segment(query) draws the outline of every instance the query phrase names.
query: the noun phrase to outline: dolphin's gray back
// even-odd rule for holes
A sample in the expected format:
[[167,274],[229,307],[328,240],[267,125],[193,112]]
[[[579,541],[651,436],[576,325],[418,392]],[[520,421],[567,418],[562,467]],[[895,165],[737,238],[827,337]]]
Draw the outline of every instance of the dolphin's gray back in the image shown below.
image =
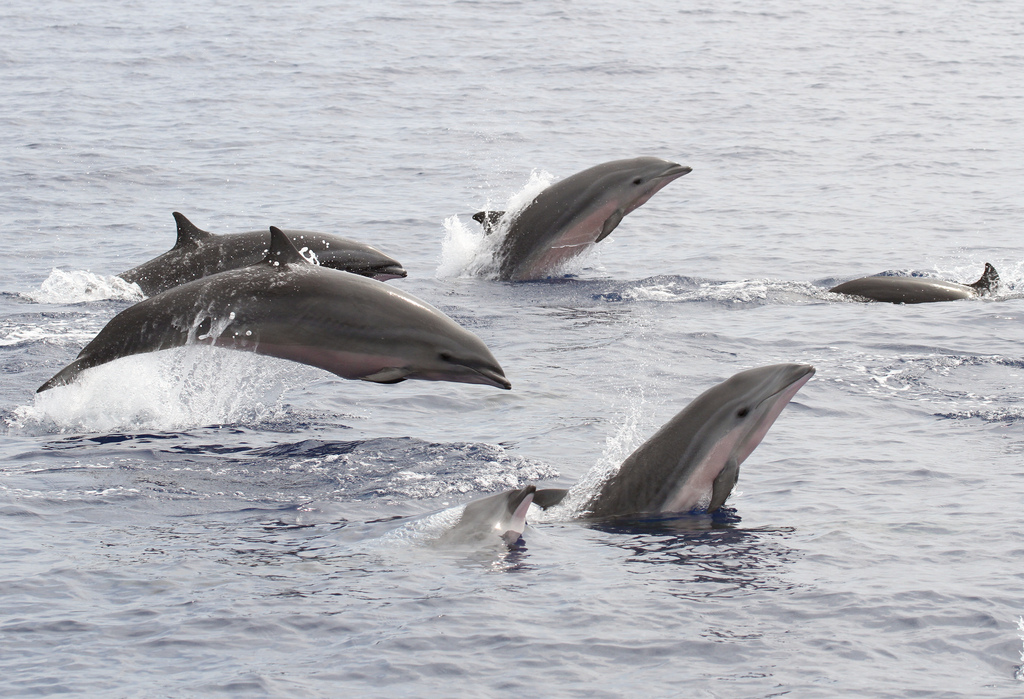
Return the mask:
[[[149,296],[192,281],[221,272],[250,266],[262,260],[270,247],[270,233],[264,230],[220,235],[209,234],[185,244],[178,244],[171,250],[149,261],[117,275],[129,282],[138,284],[144,293]],[[404,276],[404,271],[398,262],[371,246],[339,236],[302,230],[283,230],[298,250],[306,248],[314,252],[322,266],[372,277],[381,270],[392,270],[395,276]]]
[[856,279],[831,288],[832,292],[861,297],[881,302],[913,304],[959,300],[978,297],[978,292],[969,286],[943,280],[917,277],[902,277],[879,276]]

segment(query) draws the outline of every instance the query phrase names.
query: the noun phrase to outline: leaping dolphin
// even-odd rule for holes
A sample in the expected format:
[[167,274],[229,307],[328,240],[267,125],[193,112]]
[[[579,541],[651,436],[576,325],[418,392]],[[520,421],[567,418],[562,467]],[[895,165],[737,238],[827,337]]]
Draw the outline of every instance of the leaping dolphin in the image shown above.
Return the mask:
[[[761,441],[787,404],[815,373],[813,366],[801,364],[779,364],[742,371],[701,394],[631,454],[588,500],[580,516],[590,519],[605,519],[666,513],[713,512],[724,504],[737,482],[740,466]],[[569,491],[564,489],[539,489],[532,492],[532,502],[544,509],[563,501]],[[523,491],[509,491],[468,504],[467,511],[478,503],[495,503]],[[489,529],[474,525],[478,532],[489,531],[492,535],[500,527]]]
[[996,292],[999,282],[999,275],[991,263],[986,263],[982,276],[978,281],[967,285],[938,279],[917,277],[883,276],[864,277],[846,282],[831,288],[832,292],[883,302],[909,304],[950,301],[977,297]]
[[511,220],[501,212],[479,212],[473,216],[486,230],[505,234],[497,254],[498,279],[506,281],[520,281],[540,278],[553,272],[562,264],[604,239],[616,228],[625,216],[645,203],[669,182],[690,172],[692,168],[653,157],[639,157],[608,162],[582,171],[549,186]]
[[309,263],[281,230],[271,226],[270,250],[262,261],[245,268],[222,272],[167,290],[138,303],[115,316],[80,353],[77,359],[41,386],[39,392],[71,382],[83,370],[130,355],[200,343],[270,355],[322,368],[344,378],[386,383],[415,379],[485,384],[505,389],[512,387],[495,358],[480,339],[431,306],[409,294],[375,280]]
[[[179,212],[173,212],[177,227],[177,241],[171,250],[151,260],[117,275],[129,282],[138,284],[145,295],[150,296],[176,286],[213,274],[254,264],[263,259],[270,247],[270,237],[266,230],[217,235],[198,228]],[[400,263],[369,245],[331,234],[297,230],[284,230],[287,236],[298,249],[306,249],[314,253],[322,266],[351,272],[383,281],[406,276],[406,272]]]

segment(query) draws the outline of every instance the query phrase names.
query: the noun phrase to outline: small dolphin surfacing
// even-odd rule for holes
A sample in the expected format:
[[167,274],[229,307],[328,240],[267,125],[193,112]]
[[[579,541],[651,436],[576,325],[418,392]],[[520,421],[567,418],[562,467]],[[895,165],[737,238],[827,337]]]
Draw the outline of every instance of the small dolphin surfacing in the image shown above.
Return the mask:
[[[179,212],[173,212],[177,227],[177,242],[171,250],[149,261],[117,275],[131,283],[136,283],[148,297],[182,284],[214,274],[255,264],[263,259],[270,247],[270,237],[267,230],[218,235],[198,228]],[[407,273],[400,263],[369,245],[331,234],[297,230],[283,230],[285,234],[298,249],[314,253],[320,266],[351,272],[383,281],[389,279],[405,277]]]
[[207,344],[283,358],[324,369],[344,378],[391,384],[410,379],[486,384],[504,389],[511,387],[496,359],[481,340],[435,308],[409,294],[372,279],[311,264],[299,252],[283,232],[271,226],[270,250],[263,260],[251,266],[208,276],[159,293],[120,312],[89,342],[74,361],[37,389],[43,391],[71,382],[83,370],[127,356],[194,344]]
[[692,168],[653,157],[640,157],[604,163],[577,173],[546,188],[528,205],[511,219],[502,212],[479,212],[472,217],[489,232],[505,233],[497,255],[497,279],[505,281],[521,281],[541,278],[557,270],[563,263],[585,251],[608,236],[619,224],[625,216],[645,203],[668,183],[690,172]]
[[981,279],[971,284],[963,284],[937,279],[923,277],[875,276],[856,279],[840,284],[830,289],[831,292],[868,299],[869,300],[899,304],[913,304],[949,301],[972,298],[995,293],[999,284],[999,275],[991,263],[986,263]]

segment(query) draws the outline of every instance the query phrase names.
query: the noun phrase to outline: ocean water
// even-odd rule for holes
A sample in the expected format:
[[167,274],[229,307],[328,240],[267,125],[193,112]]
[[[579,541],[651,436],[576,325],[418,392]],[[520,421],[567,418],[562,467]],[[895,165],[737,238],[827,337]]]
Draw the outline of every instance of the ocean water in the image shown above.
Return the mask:
[[[1024,16],[1011,1],[913,2],[572,2],[182,3],[12,1],[0,8],[2,248],[0,279],[0,694],[7,696],[372,696],[1014,697],[1024,692],[1024,344],[1024,85]],[[88,371],[77,384],[36,395],[35,388],[70,361],[107,321],[142,295],[113,276],[172,247],[174,210],[217,234],[275,226],[333,232],[373,244],[403,262],[410,277],[390,282],[428,301],[483,338],[504,367],[514,389],[413,381],[391,386],[364,384],[271,358],[197,346],[130,358]],[[610,527],[534,512],[520,548],[441,548],[432,543],[470,499],[529,483],[562,488],[610,469],[700,392],[742,369],[777,362],[808,362],[818,369],[744,465],[736,491],[720,515]],[[478,274],[486,244],[469,215],[523,201],[547,184],[604,161],[641,155],[659,156],[694,168],[627,217],[611,237],[551,281],[498,283]],[[916,306],[859,303],[827,293],[836,282],[883,271],[974,281],[990,261],[1004,280],[993,298]]]

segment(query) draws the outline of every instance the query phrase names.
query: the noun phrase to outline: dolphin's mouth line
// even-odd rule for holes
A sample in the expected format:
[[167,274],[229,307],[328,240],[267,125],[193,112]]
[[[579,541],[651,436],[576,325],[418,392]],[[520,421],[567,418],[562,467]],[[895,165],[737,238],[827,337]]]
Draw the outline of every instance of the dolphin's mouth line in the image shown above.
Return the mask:
[[654,177],[654,179],[673,178],[687,174],[693,171],[690,166],[677,165],[671,168],[670,168],[661,174]]
[[757,404],[759,407],[768,401],[773,401],[788,391],[792,391],[793,397],[811,378],[815,372],[812,368],[810,371],[796,379],[784,387],[774,393],[769,395]]
[[485,367],[483,368],[472,368],[473,371],[487,379],[490,384],[506,390],[511,390],[511,382],[503,375],[494,370]]

